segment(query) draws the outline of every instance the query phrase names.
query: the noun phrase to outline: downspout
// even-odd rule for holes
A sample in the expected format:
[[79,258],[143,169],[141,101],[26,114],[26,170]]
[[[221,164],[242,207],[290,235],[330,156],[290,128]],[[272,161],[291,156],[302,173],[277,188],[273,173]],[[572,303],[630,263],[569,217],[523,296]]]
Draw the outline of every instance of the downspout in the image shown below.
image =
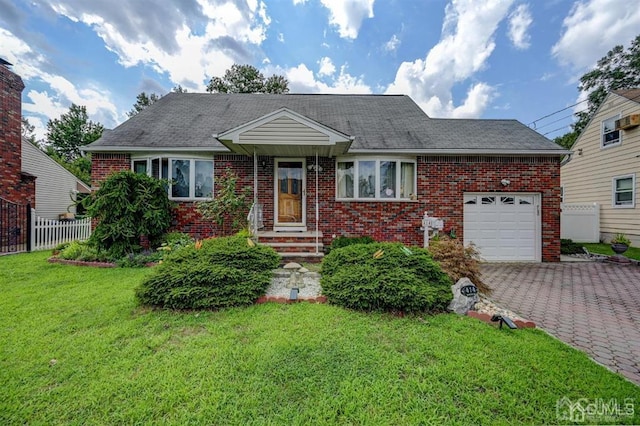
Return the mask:
[[255,231],[255,236],[256,243],[258,240],[258,230],[257,226],[258,222],[258,214],[257,210],[258,206],[258,163],[257,154],[254,146],[253,158],[254,156],[254,193],[253,208],[254,212],[253,217],[253,228]]
[[319,241],[319,203],[318,190],[319,186],[318,181],[319,173],[318,152],[316,148],[315,155],[315,235],[316,239],[315,250],[317,256],[319,253],[318,249]]
[[573,152],[571,152],[561,161],[560,165],[561,167],[565,165],[571,161],[573,156]]

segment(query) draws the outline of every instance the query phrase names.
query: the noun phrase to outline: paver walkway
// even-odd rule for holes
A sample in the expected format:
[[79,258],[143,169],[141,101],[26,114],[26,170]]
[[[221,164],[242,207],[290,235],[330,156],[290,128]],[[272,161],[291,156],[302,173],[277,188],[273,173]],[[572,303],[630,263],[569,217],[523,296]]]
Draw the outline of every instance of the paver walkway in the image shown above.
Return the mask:
[[563,262],[559,263],[523,264],[486,264],[482,266],[483,279],[494,291],[490,298],[500,305],[525,318],[532,320],[540,327],[561,340],[585,352],[596,361],[623,375],[640,386],[640,266],[626,266],[597,262],[577,263]]

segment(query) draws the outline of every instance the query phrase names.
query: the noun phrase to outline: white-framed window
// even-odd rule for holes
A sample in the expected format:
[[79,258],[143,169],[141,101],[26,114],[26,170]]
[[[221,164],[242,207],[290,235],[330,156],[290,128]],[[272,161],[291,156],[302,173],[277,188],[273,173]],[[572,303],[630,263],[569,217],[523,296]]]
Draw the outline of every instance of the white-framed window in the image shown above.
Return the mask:
[[635,192],[636,185],[635,178],[635,174],[630,174],[628,175],[614,177],[612,187],[612,201],[613,207],[620,208],[635,208]]
[[213,160],[205,159],[161,157],[149,157],[145,158],[132,158],[132,170],[136,173],[142,173],[160,179],[165,179],[169,180],[168,193],[170,199],[179,200],[198,200],[211,198],[213,194],[214,165]]
[[417,169],[416,161],[412,159],[388,158],[364,158],[343,158],[337,160],[336,175],[336,198],[343,200],[374,200],[415,199],[417,179],[416,175]]
[[615,121],[620,118],[620,114],[614,116],[602,121],[601,140],[601,147],[606,148],[616,146],[620,144],[622,140],[622,138],[620,130],[616,130]]

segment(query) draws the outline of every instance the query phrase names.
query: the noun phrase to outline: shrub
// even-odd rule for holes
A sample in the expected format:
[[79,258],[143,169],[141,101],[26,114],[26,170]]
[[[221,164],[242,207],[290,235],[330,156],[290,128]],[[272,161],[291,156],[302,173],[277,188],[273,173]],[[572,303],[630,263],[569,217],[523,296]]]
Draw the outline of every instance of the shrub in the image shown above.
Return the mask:
[[584,253],[584,251],[582,245],[574,242],[570,239],[561,239],[561,254],[569,255],[572,254],[580,254]]
[[194,244],[181,248],[167,255],[162,264],[158,265],[150,276],[146,278],[136,290],[136,297],[138,304],[175,309],[212,309],[253,304],[256,299],[264,294],[271,281],[272,271],[279,265],[280,257],[272,248],[261,245],[250,246],[246,238],[237,236],[203,240],[200,246]]
[[343,236],[339,236],[333,240],[330,246],[326,250],[326,254],[330,253],[331,251],[335,249],[357,244],[368,244],[376,242],[372,237],[368,236],[353,237]]
[[[324,259],[322,265],[322,283],[323,292],[329,302],[352,309],[368,311],[383,311],[422,312],[444,310],[452,298],[450,281],[426,250],[412,247],[410,251],[400,243],[372,243],[351,245],[333,250]],[[373,255],[381,249],[385,253],[378,259]]]
[[112,258],[123,258],[127,254],[141,251],[140,236],[147,236],[151,244],[157,244],[159,239],[167,230],[171,222],[171,203],[168,198],[166,187],[166,182],[146,175],[134,173],[130,171],[123,171],[113,174],[102,183],[99,190],[94,193],[88,202],[87,213],[92,217],[98,219],[98,223],[91,237],[91,241],[100,249],[107,250]]
[[59,251],[58,255],[61,259],[70,260],[75,260],[91,262],[94,261],[102,261],[107,260],[107,256],[105,254],[101,253],[99,249],[89,242],[84,242],[74,241],[68,244],[63,249]]
[[466,277],[472,281],[480,291],[487,295],[491,293],[491,289],[482,281],[481,276],[479,260],[479,253],[474,245],[470,245],[465,247],[460,240],[445,237],[431,242],[428,250],[433,258],[454,283],[460,279]]
[[131,253],[122,258],[116,260],[116,264],[120,267],[130,267],[134,268],[139,267],[145,267],[151,263],[156,263],[162,260],[165,256],[165,252],[161,251],[155,251],[155,252],[146,250],[140,253]]

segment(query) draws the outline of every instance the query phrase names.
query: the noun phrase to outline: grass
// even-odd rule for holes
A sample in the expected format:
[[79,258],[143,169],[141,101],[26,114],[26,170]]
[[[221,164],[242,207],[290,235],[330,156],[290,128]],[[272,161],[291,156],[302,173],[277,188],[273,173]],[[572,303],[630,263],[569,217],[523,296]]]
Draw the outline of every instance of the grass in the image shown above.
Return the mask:
[[[610,244],[598,243],[577,243],[587,248],[590,252],[595,253],[607,255],[616,255],[611,248]],[[640,260],[640,248],[636,247],[630,247],[623,255],[631,259]]]
[[557,424],[556,403],[560,398],[623,401],[631,397],[636,405],[635,416],[616,416],[615,423],[640,423],[640,389],[539,330],[501,330],[475,320],[450,314],[406,318],[358,313],[331,306],[301,303],[290,305],[269,304],[212,312],[151,311],[134,305],[133,290],[148,269],[99,269],[46,263],[47,252],[0,257],[0,414],[0,424],[497,424]]

